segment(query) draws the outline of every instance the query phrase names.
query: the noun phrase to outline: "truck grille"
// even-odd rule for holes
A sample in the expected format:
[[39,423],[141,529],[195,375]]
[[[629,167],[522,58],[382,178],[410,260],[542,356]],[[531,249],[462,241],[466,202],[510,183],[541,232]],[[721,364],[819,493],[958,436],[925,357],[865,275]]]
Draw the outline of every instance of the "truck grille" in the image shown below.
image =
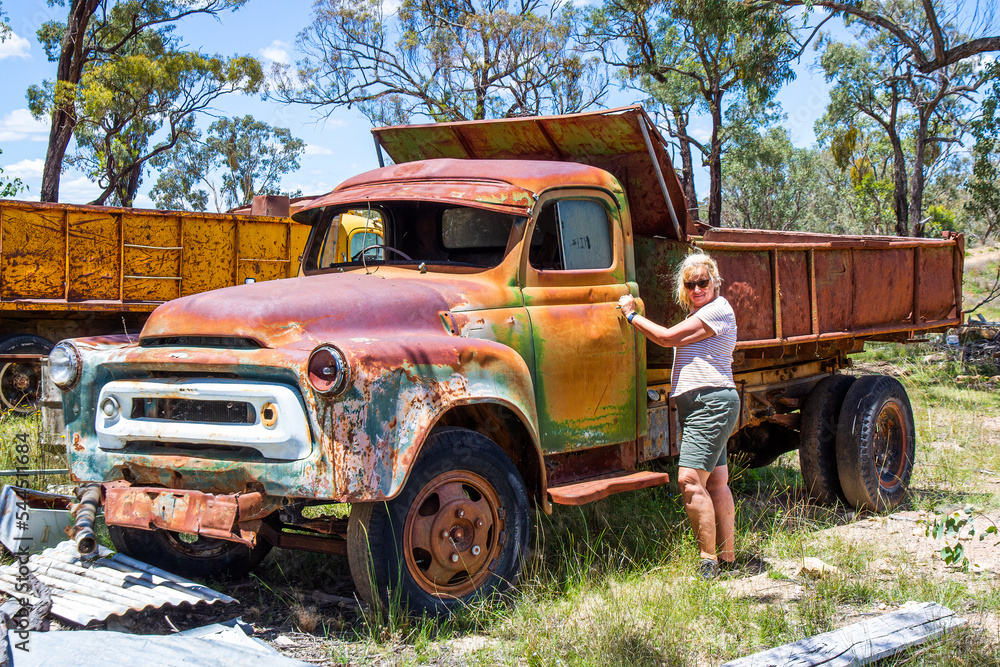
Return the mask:
[[180,399],[172,398],[135,398],[132,405],[131,418],[136,419],[142,418],[189,422],[196,422],[220,424],[253,424],[256,420],[256,412],[253,406],[247,402]]
[[130,447],[178,447],[231,452],[234,457],[242,457],[249,449],[266,458],[281,461],[303,460],[312,452],[312,442],[305,404],[296,387],[280,383],[247,379],[174,377],[113,380],[102,386],[96,402],[95,428],[100,448],[106,450],[125,450]]

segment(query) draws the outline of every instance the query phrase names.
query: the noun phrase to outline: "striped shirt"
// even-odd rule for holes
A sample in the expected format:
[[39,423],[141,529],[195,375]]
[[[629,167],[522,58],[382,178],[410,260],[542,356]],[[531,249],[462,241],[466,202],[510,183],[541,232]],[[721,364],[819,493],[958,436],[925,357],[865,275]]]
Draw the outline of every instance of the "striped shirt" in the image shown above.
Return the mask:
[[675,396],[691,390],[706,387],[735,387],[732,373],[733,353],[737,338],[737,328],[733,308],[723,296],[717,296],[714,300],[699,309],[694,315],[708,325],[715,335],[700,341],[675,348],[671,382],[671,395]]

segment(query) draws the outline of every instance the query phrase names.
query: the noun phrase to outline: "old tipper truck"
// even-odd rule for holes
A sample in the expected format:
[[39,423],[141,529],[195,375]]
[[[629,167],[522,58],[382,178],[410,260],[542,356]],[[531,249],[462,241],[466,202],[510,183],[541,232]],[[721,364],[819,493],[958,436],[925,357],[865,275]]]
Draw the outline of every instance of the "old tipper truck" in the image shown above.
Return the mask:
[[[697,246],[717,256],[741,333],[734,368],[743,407],[732,451],[754,466],[799,447],[809,490],[818,498],[877,510],[892,507],[904,496],[914,461],[914,420],[904,388],[889,376],[853,378],[838,373],[867,340],[904,340],[955,325],[960,317],[962,240],[852,237],[703,228],[693,224],[660,135],[640,107],[629,108],[576,115],[376,129],[377,142],[396,164],[352,177],[293,217],[312,226],[299,277],[234,287],[172,300],[153,311],[136,341],[106,338],[65,340],[50,354],[51,379],[62,389],[70,469],[83,497],[101,501],[115,546],[130,555],[188,576],[248,570],[273,546],[347,555],[360,595],[377,606],[395,596],[411,609],[440,612],[516,585],[530,538],[534,506],[549,513],[553,503],[582,504],[619,492],[665,484],[667,475],[645,464],[675,455],[678,433],[669,396],[670,352],[647,344],[615,309],[619,297],[630,292],[656,321],[675,322],[682,316],[670,297],[670,277],[678,261]],[[331,236],[348,210],[369,219],[383,233],[378,255],[328,256]],[[335,502],[350,504],[349,518],[316,510]]]

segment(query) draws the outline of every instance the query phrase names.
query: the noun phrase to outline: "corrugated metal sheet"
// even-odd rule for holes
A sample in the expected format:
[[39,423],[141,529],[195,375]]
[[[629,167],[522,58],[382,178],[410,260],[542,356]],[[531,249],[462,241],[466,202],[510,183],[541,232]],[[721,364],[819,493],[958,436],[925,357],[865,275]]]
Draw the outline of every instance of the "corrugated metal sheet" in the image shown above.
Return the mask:
[[[236,603],[235,599],[204,586],[99,546],[96,558],[80,556],[74,542],[68,541],[29,558],[29,570],[52,589],[52,616],[84,626],[112,617],[152,608],[222,605]],[[0,591],[21,597],[15,588],[18,582],[18,566],[16,562],[0,569]],[[28,594],[29,601],[33,604],[39,600]]]

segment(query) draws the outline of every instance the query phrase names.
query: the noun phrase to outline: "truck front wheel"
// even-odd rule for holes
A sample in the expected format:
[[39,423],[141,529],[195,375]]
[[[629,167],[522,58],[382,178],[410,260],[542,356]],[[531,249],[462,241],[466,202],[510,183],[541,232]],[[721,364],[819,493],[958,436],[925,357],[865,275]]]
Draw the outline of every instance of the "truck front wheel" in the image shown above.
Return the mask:
[[388,502],[360,503],[352,507],[348,532],[348,555],[351,572],[361,597],[375,608],[386,612],[391,602],[416,613],[444,614],[465,603],[499,596],[517,584],[532,527],[526,487],[510,458],[495,443],[477,432],[458,428],[436,429],[426,444],[400,494]]
[[907,492],[915,455],[915,432],[911,407],[905,390],[897,379],[886,376],[867,376],[857,379],[845,396],[838,422],[837,437],[837,460],[840,482],[846,499],[857,509],[880,511],[893,508],[903,500]]
[[254,567],[259,564],[271,549],[271,544],[264,540],[259,540],[253,549],[240,543],[197,535],[190,535],[162,530],[150,530],[110,525],[108,529],[111,540],[117,550],[125,555],[186,578],[211,578],[224,576],[237,577],[245,576]]
[[800,445],[799,454],[801,473],[809,496],[820,503],[833,505],[839,499],[844,499],[840,484],[837,463],[836,437],[841,408],[846,394],[857,378],[844,375],[831,375],[821,380],[811,391],[802,409]]

